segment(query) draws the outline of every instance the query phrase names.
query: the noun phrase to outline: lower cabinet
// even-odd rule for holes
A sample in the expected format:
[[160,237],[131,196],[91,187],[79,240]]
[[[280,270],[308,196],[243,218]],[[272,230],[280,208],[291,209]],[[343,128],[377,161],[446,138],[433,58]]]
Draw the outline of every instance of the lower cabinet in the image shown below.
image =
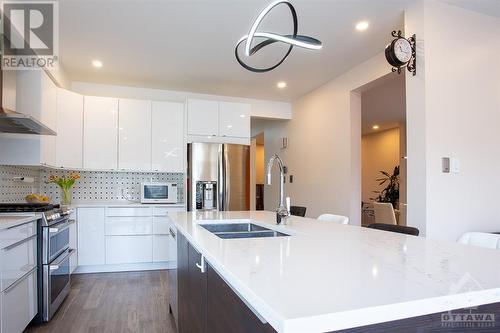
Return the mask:
[[131,236],[106,236],[106,264],[115,264],[138,263],[152,262],[152,235],[144,236],[133,235]]
[[178,328],[180,333],[270,333],[277,332],[268,324],[262,323],[259,319],[208,263],[203,267],[200,254],[186,239],[182,234],[177,232],[177,252],[178,302]]
[[102,272],[128,270],[165,269],[174,267],[176,256],[176,241],[171,235],[172,222],[168,216],[168,212],[183,210],[183,207],[146,206],[122,207],[78,207],[77,212],[78,240],[77,244],[78,250],[78,266],[76,272],[81,273]]
[[23,332],[26,327],[38,312],[37,301],[37,270],[35,269],[29,274],[10,286],[1,293],[1,319],[1,333],[6,333]]

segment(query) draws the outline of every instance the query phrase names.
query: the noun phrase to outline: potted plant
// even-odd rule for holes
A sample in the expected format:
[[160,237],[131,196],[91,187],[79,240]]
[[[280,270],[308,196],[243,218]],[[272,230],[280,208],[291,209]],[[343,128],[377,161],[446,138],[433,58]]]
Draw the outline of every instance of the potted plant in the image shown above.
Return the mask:
[[400,182],[399,173],[400,167],[396,166],[391,174],[385,171],[380,171],[383,177],[376,179],[379,183],[380,186],[385,185],[385,188],[380,191],[375,191],[373,192],[379,195],[373,200],[380,202],[391,203],[396,210],[399,199],[399,180]]
[[61,205],[71,205],[71,189],[76,181],[80,178],[79,174],[75,172],[71,172],[68,176],[62,176],[50,175],[48,183],[53,183],[59,186],[61,190]]

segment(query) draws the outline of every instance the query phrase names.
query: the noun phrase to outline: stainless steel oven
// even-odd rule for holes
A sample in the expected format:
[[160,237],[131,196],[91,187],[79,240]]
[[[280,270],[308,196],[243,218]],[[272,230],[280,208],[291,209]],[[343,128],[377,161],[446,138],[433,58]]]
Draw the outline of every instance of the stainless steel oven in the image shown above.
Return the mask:
[[67,216],[64,216],[59,219],[49,226],[42,228],[43,231],[42,234],[43,239],[42,240],[43,247],[42,248],[42,259],[44,265],[48,264],[58,257],[60,254],[69,248],[69,229],[71,224],[75,222],[74,220],[70,220]]
[[66,297],[69,293],[70,289],[70,257],[77,251],[69,248],[70,236],[70,225],[76,221],[69,218],[71,211],[65,211],[61,210],[47,213],[40,226],[41,246],[39,251],[40,255],[40,273],[39,280],[40,296],[39,305],[41,321],[46,322],[50,320]]
[[70,258],[74,251],[75,250],[69,248],[65,250],[55,259],[49,264],[43,266],[43,294],[42,315],[44,321],[49,321],[55,313],[68,294],[70,289]]

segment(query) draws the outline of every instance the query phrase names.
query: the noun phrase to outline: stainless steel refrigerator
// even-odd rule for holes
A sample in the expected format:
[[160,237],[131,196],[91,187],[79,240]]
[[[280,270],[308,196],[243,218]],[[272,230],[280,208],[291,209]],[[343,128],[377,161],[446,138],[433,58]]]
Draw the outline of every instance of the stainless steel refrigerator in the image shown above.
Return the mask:
[[188,208],[189,211],[205,211],[209,210],[230,211],[236,211],[249,210],[250,206],[250,147],[245,145],[227,144],[203,143],[190,143],[187,150],[188,162],[188,176],[187,180]]

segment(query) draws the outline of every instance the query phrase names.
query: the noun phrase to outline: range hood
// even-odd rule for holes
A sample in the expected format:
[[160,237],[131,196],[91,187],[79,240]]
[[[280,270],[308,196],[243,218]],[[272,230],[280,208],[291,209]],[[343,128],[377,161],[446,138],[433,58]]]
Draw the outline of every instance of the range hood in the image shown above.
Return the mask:
[[[51,129],[40,122],[31,116],[25,115],[8,109],[0,108],[0,132],[3,133],[31,134],[44,135],[56,135],[56,132]],[[1,91],[0,96],[1,98]]]

